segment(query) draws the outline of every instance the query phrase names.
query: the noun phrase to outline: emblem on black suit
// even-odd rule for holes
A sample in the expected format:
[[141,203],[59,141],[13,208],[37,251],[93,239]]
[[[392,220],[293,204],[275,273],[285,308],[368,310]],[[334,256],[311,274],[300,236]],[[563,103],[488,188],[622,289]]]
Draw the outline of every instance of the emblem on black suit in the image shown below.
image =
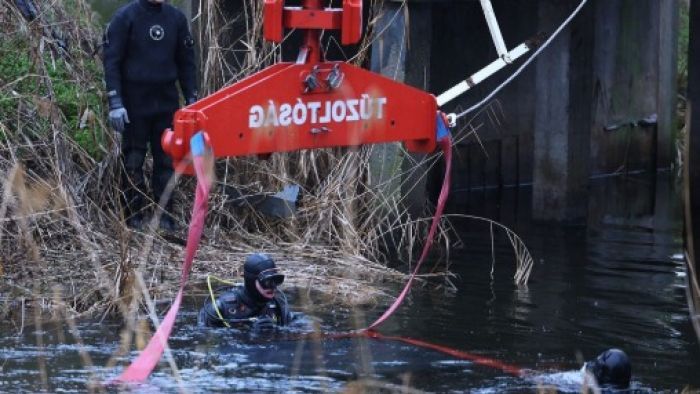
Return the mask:
[[151,38],[156,41],[162,40],[165,34],[164,29],[159,25],[154,25],[150,27],[149,33]]

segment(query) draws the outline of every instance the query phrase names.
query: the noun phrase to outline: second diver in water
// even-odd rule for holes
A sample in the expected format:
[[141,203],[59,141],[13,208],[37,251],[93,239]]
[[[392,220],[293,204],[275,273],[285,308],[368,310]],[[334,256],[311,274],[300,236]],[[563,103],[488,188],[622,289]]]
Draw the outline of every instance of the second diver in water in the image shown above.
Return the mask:
[[608,349],[599,355],[595,360],[585,363],[583,369],[586,373],[592,375],[595,379],[595,385],[603,392],[612,392],[629,390],[631,378],[631,365],[629,358],[625,352],[619,349]]
[[278,326],[287,326],[293,319],[293,315],[289,310],[286,298],[282,292],[276,288],[284,282],[284,275],[279,272],[274,261],[269,255],[261,253],[255,253],[247,256],[244,265],[244,284],[229,288],[214,299],[208,299],[199,313],[198,320],[199,324],[212,327],[229,327],[250,325],[256,330],[268,330]]

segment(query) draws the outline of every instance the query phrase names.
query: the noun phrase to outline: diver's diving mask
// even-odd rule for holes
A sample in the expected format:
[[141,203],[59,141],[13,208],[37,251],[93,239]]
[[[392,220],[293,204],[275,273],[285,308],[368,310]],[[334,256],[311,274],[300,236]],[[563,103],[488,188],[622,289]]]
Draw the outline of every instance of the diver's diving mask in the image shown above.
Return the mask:
[[270,268],[259,273],[257,279],[263,289],[274,289],[283,283],[285,276],[278,272],[276,268]]

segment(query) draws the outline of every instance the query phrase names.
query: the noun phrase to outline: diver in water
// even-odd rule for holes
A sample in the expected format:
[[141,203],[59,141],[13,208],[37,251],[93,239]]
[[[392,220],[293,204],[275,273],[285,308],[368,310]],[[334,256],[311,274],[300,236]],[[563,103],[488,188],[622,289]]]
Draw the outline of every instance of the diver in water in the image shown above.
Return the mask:
[[257,331],[272,329],[276,326],[287,326],[293,319],[293,315],[289,310],[286,298],[282,292],[276,288],[284,282],[284,275],[278,271],[274,261],[269,255],[261,253],[255,253],[247,256],[244,265],[244,285],[235,286],[222,293],[214,300],[208,299],[199,313],[198,320],[199,325],[214,327],[228,327],[246,325],[250,325]]
[[612,348],[604,351],[593,360],[587,362],[578,370],[574,370],[550,373],[528,375],[528,371],[525,371],[524,377],[536,383],[537,387],[553,386],[557,392],[574,393],[590,393],[615,394],[645,392],[653,392],[653,390],[643,388],[637,385],[632,389],[631,384],[631,365],[628,356],[621,350]]
[[594,360],[584,364],[583,370],[595,378],[597,386],[604,392],[623,390],[629,390],[631,378],[631,365],[628,357],[624,351],[617,349],[608,349],[602,353]]

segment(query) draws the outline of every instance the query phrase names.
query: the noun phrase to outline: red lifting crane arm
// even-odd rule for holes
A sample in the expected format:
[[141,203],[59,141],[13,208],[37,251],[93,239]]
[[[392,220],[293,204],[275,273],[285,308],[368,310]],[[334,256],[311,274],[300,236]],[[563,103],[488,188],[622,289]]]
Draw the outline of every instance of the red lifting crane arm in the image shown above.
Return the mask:
[[362,0],[344,0],[342,9],[322,8],[320,0],[304,0],[304,7],[284,7],[284,0],[264,0],[264,35],[266,39],[277,42],[282,40],[284,29],[305,29],[306,39],[295,63],[280,63],[269,67],[180,110],[175,114],[173,129],[165,132],[162,139],[164,150],[172,157],[176,168],[189,156],[189,140],[196,132],[205,131],[215,157],[258,155],[314,148],[358,146],[366,144],[403,141],[408,150],[418,152],[432,152],[436,146],[436,122],[437,104],[434,96],[423,91],[394,81],[344,62],[327,62],[322,59],[319,39],[321,29],[341,29],[341,40],[344,45],[359,42],[362,26]]
[[[265,38],[280,42],[285,28],[306,29],[306,39],[296,62],[276,64],[178,111],[175,115],[173,129],[165,132],[162,139],[163,149],[172,156],[176,170],[192,173],[187,163],[193,162],[197,166],[198,184],[188,236],[180,288],[170,309],[152,339],[142,353],[118,378],[117,382],[143,382],[157,364],[164,350],[184,294],[184,290],[205,222],[208,197],[211,183],[204,165],[204,154],[207,144],[215,156],[266,155],[272,153],[314,148],[352,146],[401,140],[411,151],[432,152],[438,139],[445,152],[446,174],[431,227],[422,253],[406,286],[394,303],[369,329],[376,329],[400,306],[429,250],[448,196],[451,149],[451,142],[443,118],[437,114],[437,103],[434,96],[342,62],[323,62],[319,41],[320,29],[341,29],[342,43],[349,44],[360,40],[362,21],[361,0],[343,0],[343,9],[321,9],[320,0],[304,0],[304,8],[288,8],[283,6],[283,0],[264,0]],[[372,331],[355,331],[352,335],[368,335]]]

